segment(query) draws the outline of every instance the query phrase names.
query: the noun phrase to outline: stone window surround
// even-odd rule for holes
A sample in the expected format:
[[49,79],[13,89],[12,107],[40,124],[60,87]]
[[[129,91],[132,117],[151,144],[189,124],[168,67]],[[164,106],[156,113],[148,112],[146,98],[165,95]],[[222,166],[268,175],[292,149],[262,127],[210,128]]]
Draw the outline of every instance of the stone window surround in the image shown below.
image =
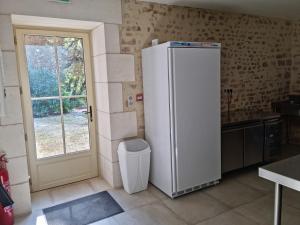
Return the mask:
[[[81,23],[82,30],[89,30],[91,43],[92,53],[91,58],[93,62],[94,74],[93,78],[97,125],[97,135],[98,166],[99,174],[113,187],[121,187],[122,183],[121,179],[117,153],[117,148],[120,141],[126,138],[137,137],[137,120],[135,111],[129,112],[124,112],[123,101],[123,90],[122,88],[123,82],[135,81],[134,66],[134,55],[120,54],[120,48],[119,25],[115,24],[101,23],[97,22],[97,26],[91,29],[91,23],[86,27]],[[26,157],[26,152],[21,155],[11,157],[11,161],[16,161],[10,170],[12,177],[28,176]],[[30,196],[29,193],[24,193],[24,191],[29,192],[28,186],[28,182],[23,183],[17,183],[13,194],[17,200],[23,196]],[[13,44],[13,37],[11,34],[8,38],[9,42],[8,49],[3,49],[7,52],[15,54],[15,47]],[[30,207],[29,203],[25,203],[20,200],[21,210],[16,210],[16,214],[24,214]],[[22,115],[18,114],[18,121],[10,126],[21,125],[21,129],[23,134],[23,120]],[[12,19],[10,26],[10,35],[14,25],[19,25]],[[22,162],[18,163],[20,157],[24,158],[26,163]],[[21,102],[18,98],[18,110],[21,109]],[[65,23],[70,26],[65,28],[72,28],[72,24]],[[13,68],[16,70],[17,65],[15,62]],[[14,86],[19,87],[18,80]],[[15,185],[13,179],[11,184]],[[71,21],[76,23],[76,19]],[[49,18],[48,22],[53,18]]]

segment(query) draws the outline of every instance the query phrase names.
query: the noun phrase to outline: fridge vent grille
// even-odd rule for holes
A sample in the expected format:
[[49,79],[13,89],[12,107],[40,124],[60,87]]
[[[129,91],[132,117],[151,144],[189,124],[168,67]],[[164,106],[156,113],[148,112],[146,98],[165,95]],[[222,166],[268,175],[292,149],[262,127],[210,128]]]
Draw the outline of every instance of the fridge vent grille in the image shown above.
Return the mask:
[[217,181],[214,181],[200,185],[195,186],[191,188],[189,188],[185,190],[173,193],[172,192],[172,197],[175,198],[188,193],[198,190],[203,189],[207,187],[217,185],[219,182],[219,180],[215,180]]

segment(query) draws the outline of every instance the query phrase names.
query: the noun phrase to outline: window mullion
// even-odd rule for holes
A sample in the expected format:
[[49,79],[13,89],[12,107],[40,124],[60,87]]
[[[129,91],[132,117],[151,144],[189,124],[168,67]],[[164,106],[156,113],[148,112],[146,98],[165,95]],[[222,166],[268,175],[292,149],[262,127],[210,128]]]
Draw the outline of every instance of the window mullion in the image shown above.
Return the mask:
[[56,36],[55,47],[55,54],[56,68],[56,72],[58,83],[59,98],[60,102],[61,119],[62,127],[62,135],[63,139],[64,155],[66,155],[66,149],[65,132],[64,119],[63,104],[62,93],[61,86],[60,71],[58,55],[58,40]]

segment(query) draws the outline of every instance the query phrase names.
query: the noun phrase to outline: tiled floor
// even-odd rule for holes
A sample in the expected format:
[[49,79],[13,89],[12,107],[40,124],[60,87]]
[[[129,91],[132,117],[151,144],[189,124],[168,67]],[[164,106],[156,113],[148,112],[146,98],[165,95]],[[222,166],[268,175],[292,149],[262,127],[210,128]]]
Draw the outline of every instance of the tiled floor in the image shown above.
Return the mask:
[[[273,211],[273,184],[258,177],[255,169],[225,176],[219,185],[172,200],[167,197],[154,187],[150,185],[148,190],[134,195],[129,195],[121,189],[111,189],[108,184],[100,178],[96,178],[32,194],[33,214],[17,218],[16,225],[47,225],[46,221],[42,213],[43,208],[88,195],[101,191],[107,190],[123,208],[125,212],[110,218],[95,223],[92,225],[201,225],[272,225]],[[300,224],[300,193],[286,189],[284,190],[283,225],[293,225]]]
[[[273,198],[274,184],[258,177],[256,168],[249,170],[230,174],[224,177],[219,185],[171,200],[161,192],[153,186],[149,186],[148,190],[137,194],[129,195],[121,189],[111,189],[107,183],[99,178],[97,178],[39,192],[32,194],[33,212],[31,215],[21,217],[16,220],[16,225],[48,225],[42,213],[43,208],[88,195],[101,191],[107,190],[123,208],[125,212],[104,220],[95,223],[92,225],[272,225],[273,217]],[[295,225],[300,224],[300,193],[288,189],[284,189],[283,210],[283,225]]]

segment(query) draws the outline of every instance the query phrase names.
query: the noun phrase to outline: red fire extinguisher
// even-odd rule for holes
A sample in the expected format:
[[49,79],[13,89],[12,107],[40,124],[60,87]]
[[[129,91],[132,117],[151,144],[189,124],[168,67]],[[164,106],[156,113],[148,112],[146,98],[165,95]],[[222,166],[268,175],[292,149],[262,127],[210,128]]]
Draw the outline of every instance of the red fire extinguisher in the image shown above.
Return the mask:
[[5,203],[0,204],[0,224],[3,225],[13,225],[14,223],[14,217],[12,203],[13,203],[10,197],[11,191],[10,192],[10,187],[8,171],[6,166],[7,162],[7,160],[4,153],[0,153],[0,183],[2,186],[4,190],[8,194],[7,199],[5,202]]

